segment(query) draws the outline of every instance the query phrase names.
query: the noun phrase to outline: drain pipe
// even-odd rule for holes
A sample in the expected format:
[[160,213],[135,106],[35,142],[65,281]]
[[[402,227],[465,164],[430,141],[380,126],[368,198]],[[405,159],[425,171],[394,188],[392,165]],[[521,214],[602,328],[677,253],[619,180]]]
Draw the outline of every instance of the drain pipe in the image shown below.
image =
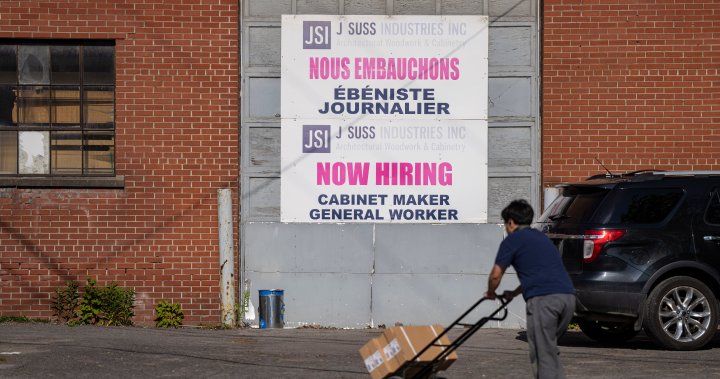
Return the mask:
[[233,240],[232,199],[232,191],[229,189],[218,189],[218,215],[219,231],[220,257],[222,304],[222,324],[227,327],[235,327],[235,310],[234,263]]

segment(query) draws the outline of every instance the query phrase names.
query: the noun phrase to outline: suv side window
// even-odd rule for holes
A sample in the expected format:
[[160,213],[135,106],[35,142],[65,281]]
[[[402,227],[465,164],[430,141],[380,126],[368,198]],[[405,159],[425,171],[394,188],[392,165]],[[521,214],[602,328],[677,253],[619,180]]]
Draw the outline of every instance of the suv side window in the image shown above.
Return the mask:
[[650,224],[659,223],[666,219],[682,198],[684,193],[682,189],[657,189],[635,188],[633,189],[624,189],[616,203],[610,218],[610,223],[639,224]]
[[716,188],[712,190],[709,203],[705,213],[705,222],[708,224],[713,224],[717,225],[720,224],[720,189]]

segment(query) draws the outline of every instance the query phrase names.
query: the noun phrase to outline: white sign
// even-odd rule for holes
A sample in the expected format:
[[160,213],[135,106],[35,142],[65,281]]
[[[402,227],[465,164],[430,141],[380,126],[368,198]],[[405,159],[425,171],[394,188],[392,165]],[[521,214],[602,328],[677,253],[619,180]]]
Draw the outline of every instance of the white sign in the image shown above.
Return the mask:
[[299,15],[282,18],[281,139],[281,221],[286,222],[368,222],[483,223],[487,218],[487,84],[488,20],[486,16],[343,16]]

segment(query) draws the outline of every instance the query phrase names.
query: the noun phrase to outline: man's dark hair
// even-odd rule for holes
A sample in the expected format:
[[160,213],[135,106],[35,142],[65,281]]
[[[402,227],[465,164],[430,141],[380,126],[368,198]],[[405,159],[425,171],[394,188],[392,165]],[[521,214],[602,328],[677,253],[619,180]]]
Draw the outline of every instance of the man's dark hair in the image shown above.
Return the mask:
[[502,210],[501,215],[502,218],[507,224],[508,220],[513,220],[514,223],[520,225],[528,225],[532,223],[534,212],[531,205],[527,201],[523,199],[514,200]]

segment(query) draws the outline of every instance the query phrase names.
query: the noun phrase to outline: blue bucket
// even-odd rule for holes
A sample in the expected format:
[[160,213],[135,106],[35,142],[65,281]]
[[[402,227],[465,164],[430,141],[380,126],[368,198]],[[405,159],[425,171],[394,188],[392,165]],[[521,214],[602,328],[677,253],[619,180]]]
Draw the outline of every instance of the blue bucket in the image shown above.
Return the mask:
[[284,290],[278,289],[273,289],[269,290],[259,290],[259,328],[284,328],[284,315],[285,309],[283,297],[284,295]]

